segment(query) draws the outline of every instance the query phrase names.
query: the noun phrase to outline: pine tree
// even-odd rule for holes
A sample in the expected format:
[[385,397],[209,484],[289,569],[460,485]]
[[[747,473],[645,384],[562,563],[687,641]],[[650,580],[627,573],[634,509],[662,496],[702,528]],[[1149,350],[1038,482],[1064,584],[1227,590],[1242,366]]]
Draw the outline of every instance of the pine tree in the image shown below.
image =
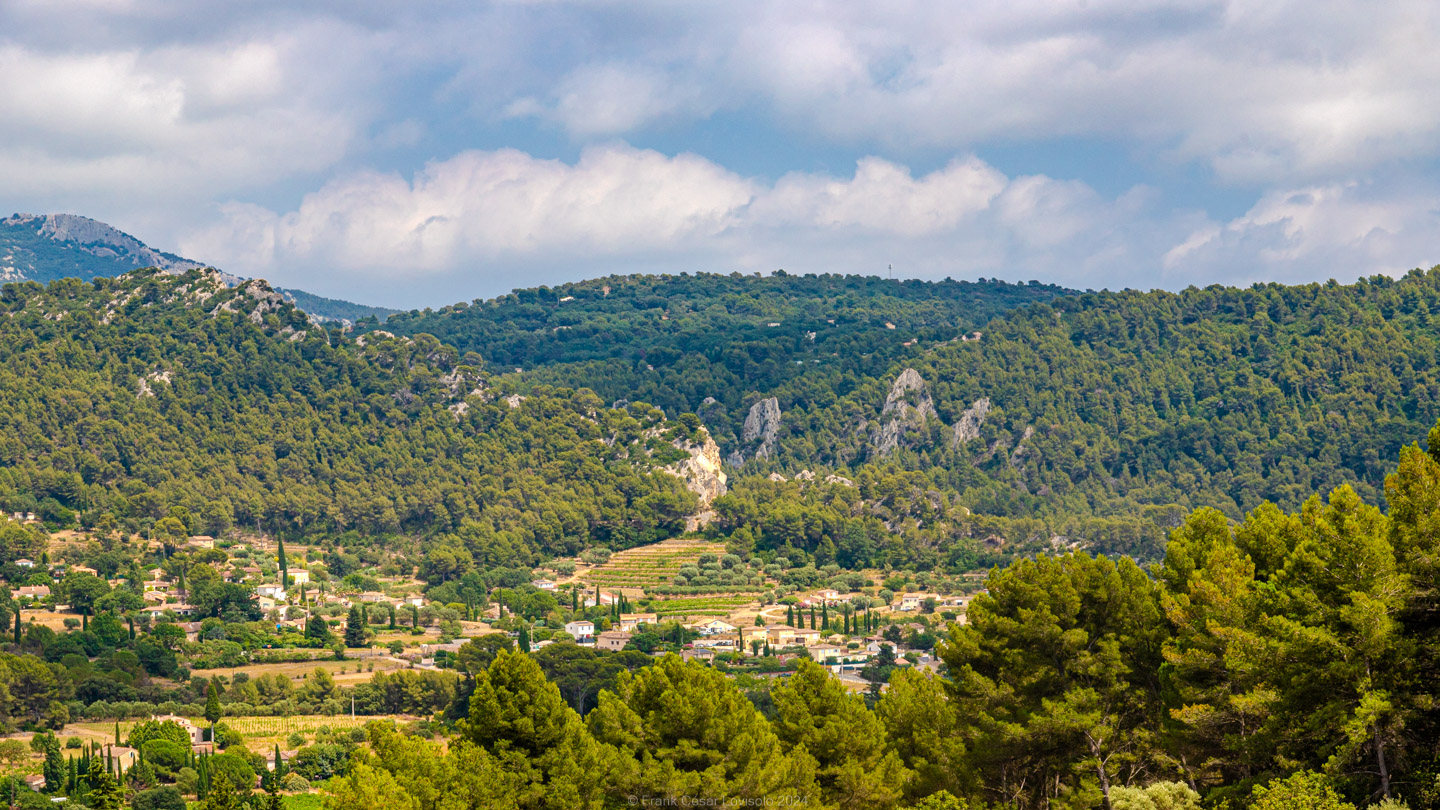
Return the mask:
[[122,810],[124,803],[124,790],[99,758],[91,759],[87,777],[89,791],[87,797],[88,804],[92,810]]
[[306,638],[321,645],[327,645],[333,639],[328,623],[325,619],[312,612],[307,618],[305,633]]
[[360,606],[352,606],[347,616],[346,627],[344,635],[344,642],[347,647],[358,648],[366,646],[366,630],[364,624],[362,612]]

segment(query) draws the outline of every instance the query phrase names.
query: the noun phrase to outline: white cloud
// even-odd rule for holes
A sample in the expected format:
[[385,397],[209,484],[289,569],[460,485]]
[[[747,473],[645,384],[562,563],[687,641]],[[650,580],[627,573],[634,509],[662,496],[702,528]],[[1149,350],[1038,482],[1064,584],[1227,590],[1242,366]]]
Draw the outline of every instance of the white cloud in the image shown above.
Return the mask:
[[[295,268],[335,268],[338,272],[321,283],[361,284],[396,291],[421,285],[450,284],[495,293],[536,279],[558,266],[581,265],[588,276],[608,268],[691,267],[876,272],[895,261],[907,275],[1018,274],[1065,276],[1079,284],[1097,261],[1123,259],[1125,269],[1157,252],[1124,234],[1137,223],[1135,199],[1105,200],[1083,184],[1035,176],[1010,178],[977,158],[963,158],[918,178],[902,166],[874,157],[860,160],[852,177],[793,172],[772,184],[739,176],[702,158],[612,145],[588,148],[574,165],[538,159],[517,151],[467,152],[429,166],[410,181],[396,174],[356,173],[306,196],[294,212],[275,213],[253,205],[226,205],[217,221],[182,240],[181,250],[241,273],[265,276],[293,286]],[[1145,232],[1164,233],[1168,228],[1145,224]]]
[[1205,222],[1162,257],[1167,278],[1195,283],[1201,280],[1238,284],[1262,280],[1302,281],[1330,277],[1346,280],[1377,273],[1394,274],[1414,267],[1430,267],[1436,260],[1434,235],[1440,231],[1440,189],[1399,182],[1398,187],[1351,183],[1272,191],[1244,215],[1225,223]]

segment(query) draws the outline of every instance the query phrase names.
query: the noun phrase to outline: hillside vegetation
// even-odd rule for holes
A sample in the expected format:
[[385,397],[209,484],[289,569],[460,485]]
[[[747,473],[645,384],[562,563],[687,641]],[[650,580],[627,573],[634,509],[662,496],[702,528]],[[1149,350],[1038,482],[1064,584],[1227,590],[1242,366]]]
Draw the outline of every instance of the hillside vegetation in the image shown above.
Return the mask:
[[633,537],[669,536],[695,507],[695,498],[676,477],[651,472],[683,455],[671,439],[692,436],[693,427],[671,425],[655,409],[610,410],[592,394],[560,389],[511,398],[434,338],[406,339],[371,333],[353,341],[338,330],[319,328],[261,281],[228,288],[211,272],[195,270],[176,277],[145,271],[123,278],[8,285],[0,298],[0,494],[7,511],[36,511],[53,527],[101,523],[143,531],[178,507],[188,515],[188,531],[219,534],[234,526],[286,535],[407,534],[436,536],[463,558],[520,560],[581,550],[601,527],[623,528]]

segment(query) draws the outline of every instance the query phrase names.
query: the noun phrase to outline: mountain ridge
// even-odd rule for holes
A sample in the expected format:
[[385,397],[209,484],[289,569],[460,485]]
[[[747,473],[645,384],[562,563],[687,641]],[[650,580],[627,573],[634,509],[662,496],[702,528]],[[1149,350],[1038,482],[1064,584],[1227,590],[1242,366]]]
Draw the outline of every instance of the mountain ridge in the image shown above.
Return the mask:
[[[204,263],[152,248],[134,236],[92,218],[74,214],[38,214],[16,213],[0,219],[0,283],[31,281],[46,283],[70,276],[88,281],[100,276],[111,277],[149,267],[155,267],[171,275],[210,266]],[[317,296],[303,290],[276,289],[294,303],[305,302],[304,310],[318,320],[351,323],[370,316],[383,320],[396,310]],[[235,286],[246,278],[216,270],[229,286]]]

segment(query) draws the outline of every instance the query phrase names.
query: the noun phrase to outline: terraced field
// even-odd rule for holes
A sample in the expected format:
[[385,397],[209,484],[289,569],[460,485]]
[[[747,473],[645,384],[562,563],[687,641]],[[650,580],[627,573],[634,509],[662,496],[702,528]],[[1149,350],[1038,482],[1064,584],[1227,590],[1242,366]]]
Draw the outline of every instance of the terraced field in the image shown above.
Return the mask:
[[667,599],[653,603],[650,610],[660,617],[677,617],[681,616],[700,617],[727,617],[744,607],[756,603],[753,596],[723,596]]
[[603,565],[584,574],[584,581],[591,587],[640,589],[671,584],[682,566],[697,564],[701,554],[708,553],[719,555],[726,553],[724,543],[699,540],[675,539],[616,553]]

